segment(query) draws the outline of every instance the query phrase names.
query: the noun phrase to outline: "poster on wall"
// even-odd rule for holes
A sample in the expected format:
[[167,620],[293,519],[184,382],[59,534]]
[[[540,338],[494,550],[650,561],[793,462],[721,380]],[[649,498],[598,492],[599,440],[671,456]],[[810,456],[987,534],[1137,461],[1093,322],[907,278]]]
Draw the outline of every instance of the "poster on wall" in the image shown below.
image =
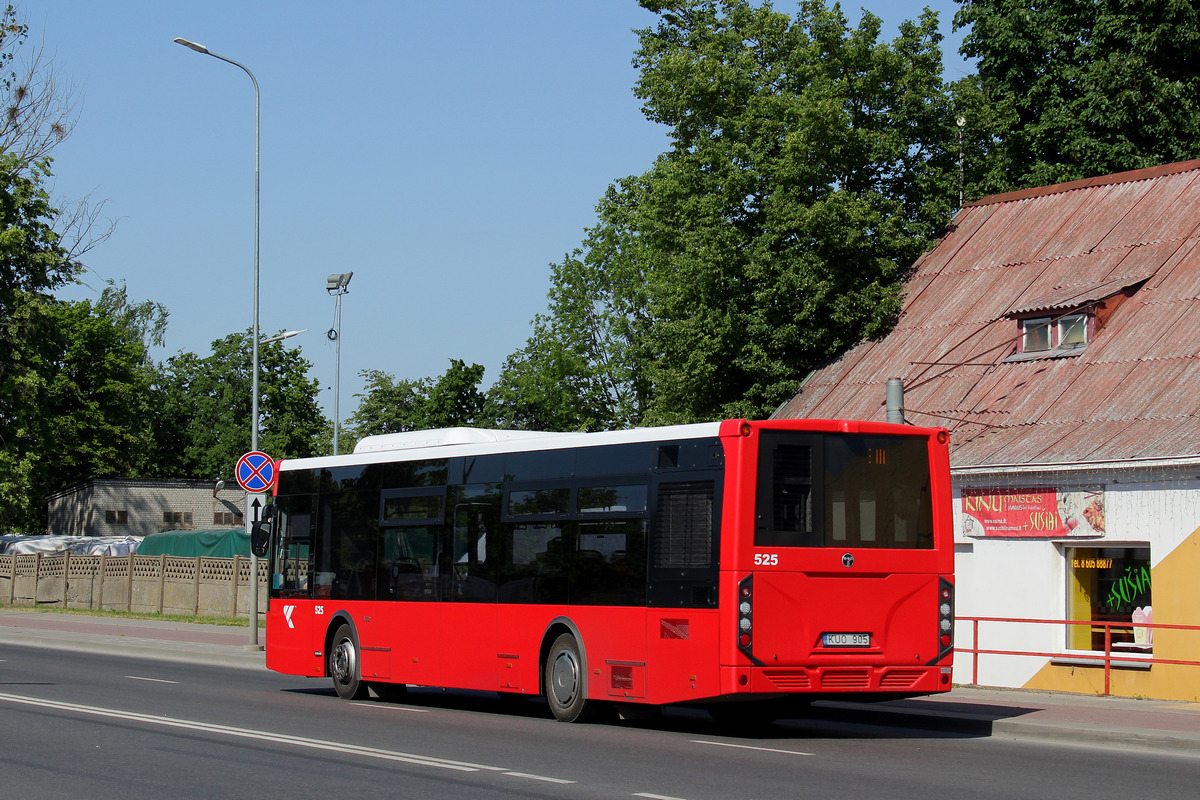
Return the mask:
[[972,537],[1044,538],[1066,538],[1098,537],[1105,535],[1105,509],[1103,488],[1066,488],[1041,487],[1037,488],[989,489],[964,488],[962,492],[963,534]]

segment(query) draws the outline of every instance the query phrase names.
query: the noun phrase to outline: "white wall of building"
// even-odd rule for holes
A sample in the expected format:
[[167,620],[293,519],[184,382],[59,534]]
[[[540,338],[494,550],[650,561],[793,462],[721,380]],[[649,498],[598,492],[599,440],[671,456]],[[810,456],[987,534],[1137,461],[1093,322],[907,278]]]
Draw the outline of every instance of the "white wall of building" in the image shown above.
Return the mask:
[[[1062,620],[1069,616],[1068,549],[1076,547],[1150,546],[1151,567],[1155,567],[1200,526],[1200,467],[1193,464],[1160,464],[1143,468],[1127,465],[1109,468],[1058,470],[1051,473],[1016,470],[999,474],[957,474],[953,475],[956,536],[956,648],[974,648],[974,625],[964,617],[991,617]],[[1070,486],[1103,487],[1106,513],[1104,536],[1056,539],[971,537],[964,534],[963,488],[1053,488]],[[978,657],[978,675],[973,675],[974,657],[960,652],[955,657],[954,682],[1022,688],[1049,660],[1045,657],[987,655]],[[1061,654],[1067,650],[1065,626],[1009,623],[979,623],[979,649],[1024,651]]]

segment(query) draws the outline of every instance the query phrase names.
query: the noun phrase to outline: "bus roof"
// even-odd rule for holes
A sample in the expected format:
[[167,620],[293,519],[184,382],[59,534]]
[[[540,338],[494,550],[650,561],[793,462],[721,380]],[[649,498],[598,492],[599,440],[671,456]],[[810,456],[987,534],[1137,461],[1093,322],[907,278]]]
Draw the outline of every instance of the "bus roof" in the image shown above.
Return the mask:
[[495,442],[542,437],[555,437],[573,434],[566,433],[453,427],[449,428],[415,431],[368,436],[361,439],[356,445],[353,452],[357,454],[363,453],[475,443]]
[[542,432],[484,429],[460,427],[363,437],[352,454],[285,460],[280,469],[324,468],[348,465],[525,451],[710,437],[718,437],[721,425],[720,421],[672,426],[646,427],[604,432]]

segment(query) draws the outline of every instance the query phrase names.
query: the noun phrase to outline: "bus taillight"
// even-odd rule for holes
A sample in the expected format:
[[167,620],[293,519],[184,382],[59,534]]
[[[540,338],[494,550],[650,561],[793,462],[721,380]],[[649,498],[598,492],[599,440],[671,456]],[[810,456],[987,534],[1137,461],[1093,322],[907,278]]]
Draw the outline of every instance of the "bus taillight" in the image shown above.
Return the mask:
[[953,647],[953,623],[954,611],[953,584],[945,578],[939,578],[938,616],[939,653],[938,660],[943,658],[951,652]]
[[753,576],[744,578],[739,584],[738,593],[738,647],[745,655],[753,660],[751,652],[752,638],[753,594]]

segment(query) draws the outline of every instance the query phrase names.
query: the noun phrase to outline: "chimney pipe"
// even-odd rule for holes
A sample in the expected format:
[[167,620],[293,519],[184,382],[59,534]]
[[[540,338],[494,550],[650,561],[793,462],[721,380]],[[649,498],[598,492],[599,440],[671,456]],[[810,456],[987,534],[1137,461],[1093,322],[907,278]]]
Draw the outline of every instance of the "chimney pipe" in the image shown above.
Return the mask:
[[904,393],[903,384],[900,378],[889,378],[886,383],[886,397],[887,423],[906,424],[904,416]]

